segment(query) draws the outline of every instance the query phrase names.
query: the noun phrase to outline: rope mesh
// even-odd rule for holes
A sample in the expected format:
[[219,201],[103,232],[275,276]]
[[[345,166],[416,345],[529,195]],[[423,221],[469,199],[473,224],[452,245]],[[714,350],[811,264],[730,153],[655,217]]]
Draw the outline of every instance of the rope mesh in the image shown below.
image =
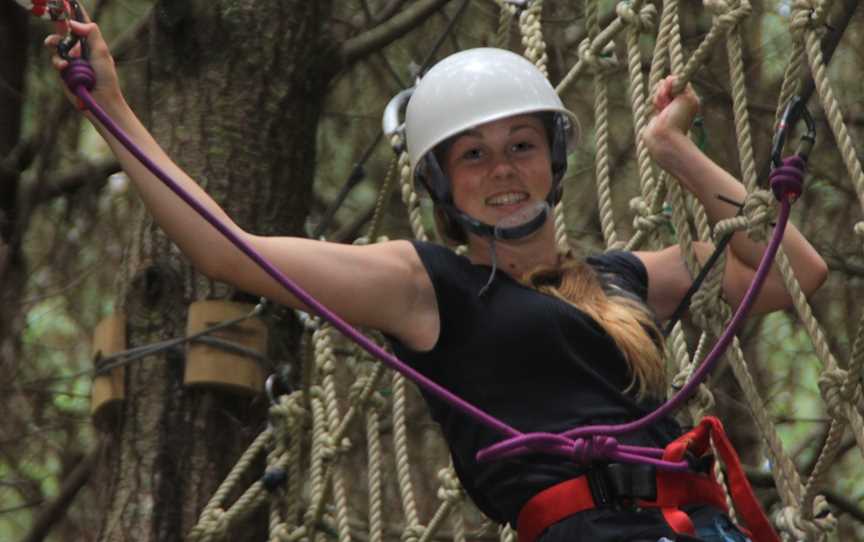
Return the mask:
[[[757,240],[766,237],[774,212],[772,195],[759,189],[751,133],[740,27],[752,10],[747,0],[705,0],[704,6],[713,16],[710,30],[690,54],[682,48],[678,1],[665,1],[659,19],[655,7],[640,0],[619,3],[611,24],[599,26],[599,1],[585,1],[587,37],[578,47],[578,60],[558,85],[559,94],[579,79],[594,90],[596,153],[595,168],[602,234],[608,248],[661,248],[670,220],[691,274],[699,272],[690,227],[694,225],[698,240],[718,240],[729,232],[743,231]],[[437,477],[437,508],[423,512],[417,502],[418,482],[428,486],[428,480],[412,480],[412,462],[419,460],[409,448],[408,405],[409,387],[398,373],[383,379],[382,368],[349,346],[348,360],[337,360],[335,331],[311,319],[308,334],[313,352],[302,388],[279,398],[270,411],[270,426],[255,440],[202,512],[199,523],[187,534],[190,541],[224,540],[231,527],[244,520],[256,508],[269,501],[271,541],[400,539],[406,542],[424,542],[444,535],[457,541],[480,537],[515,541],[515,532],[482,521],[468,533],[466,498],[450,465],[442,465]],[[742,215],[709,227],[705,209],[666,174],[655,170],[640,136],[649,119],[648,94],[669,71],[678,75],[679,91],[724,41],[729,65],[733,117],[743,183],[748,193]],[[864,369],[864,313],[847,363],[839,364],[792,271],[787,257],[780,252],[777,263],[798,315],[823,366],[819,387],[831,419],[829,433],[805,482],[783,445],[737,339],[726,357],[761,436],[781,502],[774,513],[775,526],[786,540],[824,540],[837,523],[819,492],[848,430],[864,453],[861,380]],[[775,116],[797,90],[802,73],[808,68],[856,193],[864,202],[864,173],[827,74],[820,43],[828,1],[795,0],[789,20],[792,43]],[[625,242],[613,207],[608,136],[609,73],[617,67],[616,42],[625,50],[640,194],[631,201],[633,236]],[[722,260],[693,300],[691,313],[702,332],[691,354],[680,323],[668,337],[670,389],[682,387],[731,316],[729,308],[721,300]],[[502,11],[493,43],[506,48],[516,25],[521,34],[524,55],[546,74],[548,58],[541,23],[542,1],[521,2],[496,1]],[[366,242],[377,242],[382,206],[391,188],[390,177],[396,170],[414,238],[428,239],[405,152],[392,162]],[[230,505],[227,497],[238,492],[237,483],[259,454],[266,454],[267,470],[263,480],[284,475],[284,482],[269,490],[262,481],[255,482]],[[712,409],[715,399],[704,384],[682,414],[696,420]],[[352,438],[365,443],[366,473],[361,476],[347,463],[347,452],[355,447]],[[642,34],[654,34],[655,46],[646,84],[639,39]],[[555,208],[556,242],[562,251],[569,247],[562,205]],[[395,479],[402,515],[385,507],[386,480]],[[354,487],[365,483],[366,512],[356,509]],[[349,384],[338,382],[336,365],[347,367]],[[864,221],[855,226],[855,235],[864,236]],[[398,134],[390,144],[401,149]],[[664,210],[664,204],[672,207],[671,217]]]

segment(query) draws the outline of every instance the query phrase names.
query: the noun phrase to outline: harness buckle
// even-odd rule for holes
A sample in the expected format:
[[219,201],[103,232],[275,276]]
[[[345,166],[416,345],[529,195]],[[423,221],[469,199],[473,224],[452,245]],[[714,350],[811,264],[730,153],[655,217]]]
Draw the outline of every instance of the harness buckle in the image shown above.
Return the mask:
[[586,475],[588,483],[596,507],[610,507],[616,509],[628,509],[636,507],[639,501],[654,501],[657,497],[657,476],[656,469],[653,465],[635,464],[612,463],[596,466],[588,471]]
[[609,463],[591,468],[586,475],[592,496],[597,507],[610,507],[616,509],[628,509],[636,507],[639,501],[654,501],[657,497],[657,486],[656,469],[653,465],[635,464]]
[[643,464],[634,464],[612,463],[606,466],[606,476],[615,494],[620,498],[635,501],[639,500],[654,501],[657,497],[657,478],[656,469],[653,465]]
[[596,465],[589,469],[585,476],[586,476],[591,494],[593,498],[595,506],[598,508],[611,506],[615,504],[617,500],[613,494],[611,486],[606,477],[606,465]]

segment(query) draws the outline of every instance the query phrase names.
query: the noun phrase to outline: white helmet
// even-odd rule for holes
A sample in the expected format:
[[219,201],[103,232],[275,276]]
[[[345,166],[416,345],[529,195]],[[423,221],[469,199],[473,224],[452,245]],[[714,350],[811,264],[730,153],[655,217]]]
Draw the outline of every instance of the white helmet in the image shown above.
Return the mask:
[[566,147],[572,150],[578,137],[578,122],[574,114],[566,109],[546,77],[526,58],[507,50],[491,48],[478,48],[455,53],[436,64],[420,79],[407,105],[405,117],[405,130],[407,149],[412,166],[412,178],[424,156],[445,140],[467,129],[492,121],[511,116],[535,112],[560,113],[565,120]]

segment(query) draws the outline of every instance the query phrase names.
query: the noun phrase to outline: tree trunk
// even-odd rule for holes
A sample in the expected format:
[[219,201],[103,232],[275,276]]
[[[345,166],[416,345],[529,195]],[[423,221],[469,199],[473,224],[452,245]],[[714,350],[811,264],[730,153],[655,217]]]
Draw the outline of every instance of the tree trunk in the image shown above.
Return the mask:
[[17,358],[20,330],[16,321],[20,319],[19,300],[22,290],[24,267],[16,209],[19,181],[18,164],[10,163],[7,159],[20,141],[25,69],[26,65],[26,48],[19,45],[27,42],[28,30],[28,14],[13,3],[3,3],[0,7],[0,79],[3,83],[0,88],[0,165],[10,168],[0,167],[0,286],[0,339],[0,367],[6,377],[14,379],[16,372],[13,364]]
[[[315,164],[315,134],[326,82],[316,79],[323,43],[323,26],[329,11],[329,2],[251,3],[224,0],[201,2],[160,2],[154,9],[144,87],[135,90],[143,102],[135,106],[161,145],[247,231],[271,235],[299,234],[303,223]],[[100,481],[105,501],[99,540],[181,540],[198,519],[198,515],[241,452],[264,427],[267,402],[262,396],[244,397],[217,390],[187,388],[183,384],[183,353],[170,350],[135,363],[126,370],[126,398],[120,418],[113,427]],[[128,317],[127,335],[129,348],[185,335],[187,305],[201,299],[250,300],[248,295],[210,281],[195,271],[141,209],[121,280],[119,302]],[[270,327],[270,358],[282,363],[293,348],[297,335],[294,325],[284,323]],[[265,535],[247,530],[228,539],[264,539]],[[267,525],[265,520],[252,523],[261,531]]]

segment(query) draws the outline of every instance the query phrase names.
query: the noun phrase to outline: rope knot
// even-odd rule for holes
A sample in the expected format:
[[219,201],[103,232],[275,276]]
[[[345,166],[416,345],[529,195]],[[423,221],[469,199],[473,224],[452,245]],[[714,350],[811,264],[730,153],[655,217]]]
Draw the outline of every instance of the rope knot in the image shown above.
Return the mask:
[[[702,383],[697,388],[695,393],[689,400],[696,408],[700,413],[708,412],[715,406],[715,400],[713,394],[710,389],[706,384]],[[693,365],[685,368],[680,371],[673,377],[671,385],[672,389],[676,392],[682,389],[689,380],[692,374]]]
[[717,17],[721,17],[731,12],[733,8],[730,1],[726,0],[704,0],[703,3],[705,9]]
[[720,27],[725,29],[733,26],[750,14],[752,10],[751,4],[746,0],[704,0],[703,3],[706,9],[715,15]]
[[827,370],[822,373],[818,380],[818,385],[821,393],[825,401],[830,415],[835,418],[848,420],[844,406],[845,401],[855,405],[861,400],[862,394],[861,387],[850,380],[850,376],[848,371],[843,369],[836,368],[832,370]]
[[463,495],[462,487],[452,468],[449,467],[438,470],[437,476],[441,484],[438,490],[437,495],[442,501],[454,503],[461,499]]
[[336,442],[331,434],[327,433],[320,436],[320,439],[317,444],[319,447],[321,455],[324,460],[333,460],[338,454],[342,454],[350,450],[352,443],[348,437],[344,437],[338,442]]
[[817,495],[813,502],[813,519],[804,519],[801,508],[796,506],[786,506],[779,510],[775,516],[775,524],[780,531],[787,535],[793,540],[819,540],[826,533],[833,530],[836,526],[836,518],[832,515],[826,499],[821,495]]
[[718,298],[722,284],[722,266],[718,265],[715,269],[710,272],[702,288],[694,294],[691,303],[691,313],[694,324],[701,329],[708,331],[717,336],[722,332],[722,326],[732,316],[728,304],[718,302]]
[[308,416],[308,412],[303,405],[303,391],[297,391],[287,395],[279,396],[279,402],[271,406],[269,410],[269,415],[271,422],[280,435],[283,433],[292,434],[297,434],[304,426]]
[[668,217],[663,213],[662,209],[658,212],[654,212],[642,197],[636,197],[631,199],[629,205],[634,214],[633,224],[636,229],[649,234],[657,230],[661,226],[668,223]]
[[305,526],[293,527],[293,528],[284,522],[280,522],[275,527],[270,529],[270,542],[298,542],[304,540],[309,540],[306,536],[306,530]]
[[796,41],[803,41],[803,34],[808,31],[813,30],[820,31],[822,30],[815,16],[815,8],[812,0],[794,0],[791,7],[790,18],[790,27],[792,34]]
[[600,55],[596,54],[592,48],[590,39],[587,38],[580,43],[578,50],[578,55],[581,61],[583,62],[596,73],[601,73],[610,71],[616,68],[618,63],[614,53],[614,44],[610,42],[604,48]]
[[364,375],[358,377],[350,387],[348,393],[348,398],[350,403],[355,405],[359,408],[365,408],[377,411],[383,410],[386,406],[386,400],[382,394],[378,391],[373,391],[364,398],[363,393],[368,387],[374,384],[376,379],[370,375]]
[[589,438],[581,438],[576,440],[573,445],[572,450],[573,456],[577,462],[588,464],[594,461],[606,460],[610,459],[613,453],[617,451],[618,447],[618,442],[614,437],[603,435],[595,435]]
[[652,4],[645,5],[637,13],[634,9],[630,1],[623,1],[616,4],[616,14],[625,24],[641,32],[645,32],[650,31],[656,28],[657,20],[657,8]]
[[401,542],[419,542],[425,533],[426,529],[425,527],[416,523],[407,526],[404,530],[401,537]]
[[806,164],[803,158],[797,155],[793,155],[784,159],[781,166],[774,169],[769,176],[771,189],[778,201],[782,201],[784,197],[788,195],[793,201],[799,197],[803,189]]
[[756,242],[763,242],[767,240],[768,236],[768,231],[764,226],[771,223],[776,215],[776,209],[777,201],[773,194],[766,190],[757,190],[747,195],[745,199],[743,210],[744,216],[746,216],[748,221],[748,228],[747,232],[749,237]]

